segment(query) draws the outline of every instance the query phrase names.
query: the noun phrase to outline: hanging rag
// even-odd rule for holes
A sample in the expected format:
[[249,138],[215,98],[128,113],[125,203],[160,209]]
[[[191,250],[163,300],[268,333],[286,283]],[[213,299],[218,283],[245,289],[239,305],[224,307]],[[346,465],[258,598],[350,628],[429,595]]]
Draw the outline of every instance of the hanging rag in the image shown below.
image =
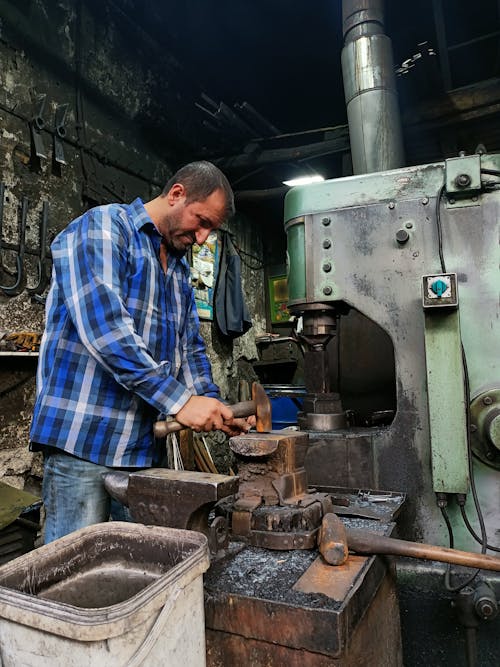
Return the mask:
[[244,299],[241,281],[241,259],[234,245],[228,232],[222,232],[221,247],[221,255],[217,280],[214,305],[215,309],[215,318],[220,332],[225,336],[236,339],[250,329],[252,323],[250,315]]

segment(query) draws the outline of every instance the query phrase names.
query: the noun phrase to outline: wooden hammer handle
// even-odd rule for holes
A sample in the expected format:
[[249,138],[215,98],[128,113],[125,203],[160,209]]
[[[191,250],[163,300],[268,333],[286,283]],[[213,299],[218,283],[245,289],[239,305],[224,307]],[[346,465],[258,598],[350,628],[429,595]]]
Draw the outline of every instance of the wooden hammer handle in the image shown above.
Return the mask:
[[[164,437],[168,434],[181,430],[188,427],[175,420],[170,421],[159,421],[154,424],[153,429],[155,437],[160,438]],[[256,403],[252,400],[232,404],[228,406],[231,410],[234,418],[245,418],[256,414]]]
[[489,570],[500,571],[500,558],[488,555],[461,551],[453,549],[397,539],[385,536],[368,531],[350,528],[346,528],[348,547],[357,553],[366,554],[384,554],[417,558]]

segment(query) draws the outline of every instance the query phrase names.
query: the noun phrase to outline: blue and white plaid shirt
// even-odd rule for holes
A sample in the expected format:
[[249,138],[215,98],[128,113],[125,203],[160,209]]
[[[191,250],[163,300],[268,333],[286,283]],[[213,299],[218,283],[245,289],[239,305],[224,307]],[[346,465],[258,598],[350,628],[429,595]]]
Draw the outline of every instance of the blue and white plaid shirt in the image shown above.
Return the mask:
[[115,204],[94,208],[72,222],[57,236],[52,245],[53,273],[46,309],[46,328],[41,343],[37,379],[37,395],[30,435],[32,442],[53,446],[96,464],[118,467],[146,467],[151,465],[153,453],[152,425],[159,413],[176,414],[192,395],[219,397],[218,388],[213,382],[194,302],[187,261],[169,255],[166,275],[159,260],[161,238],[139,198],[129,205]]

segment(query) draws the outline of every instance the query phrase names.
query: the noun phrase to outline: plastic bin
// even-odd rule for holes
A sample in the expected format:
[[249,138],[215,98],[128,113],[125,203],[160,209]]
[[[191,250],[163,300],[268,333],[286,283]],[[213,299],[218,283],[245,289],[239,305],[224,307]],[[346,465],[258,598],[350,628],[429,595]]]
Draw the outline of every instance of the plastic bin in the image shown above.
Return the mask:
[[305,387],[290,385],[276,385],[268,384],[263,386],[271,402],[272,418],[272,426],[273,430],[280,430],[297,424],[297,413],[301,410],[303,399],[306,394]]
[[210,566],[206,536],[196,532],[121,522],[109,522],[84,528],[16,559],[0,567],[0,667],[113,666],[164,665],[171,667],[201,666],[206,664],[202,573]]

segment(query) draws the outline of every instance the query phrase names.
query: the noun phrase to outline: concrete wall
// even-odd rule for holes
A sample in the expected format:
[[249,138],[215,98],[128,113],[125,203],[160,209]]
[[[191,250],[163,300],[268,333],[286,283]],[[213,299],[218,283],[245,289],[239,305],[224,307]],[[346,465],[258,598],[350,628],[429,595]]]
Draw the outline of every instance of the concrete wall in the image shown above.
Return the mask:
[[[43,202],[49,202],[48,243],[75,216],[96,203],[133,200],[137,195],[146,200],[157,194],[172,170],[189,159],[199,158],[182,137],[196,138],[196,127],[190,127],[186,109],[194,104],[190,96],[198,93],[179,65],[112,3],[75,0],[44,1],[40,0],[13,1],[0,0],[0,181],[5,185],[0,284],[8,287],[16,282],[16,252],[8,247],[19,245],[20,206],[24,197],[28,198],[25,275],[15,295],[0,291],[0,331],[43,331],[44,307],[25,289],[38,283],[37,261],[40,245],[39,232]],[[41,461],[28,452],[28,433],[35,391],[36,357],[12,356],[0,356],[0,478],[17,487],[38,490],[42,472]],[[225,396],[234,401],[238,380],[252,374],[247,361],[256,358],[254,336],[265,331],[263,284],[262,272],[243,267],[243,284],[255,327],[235,343],[221,340],[213,324],[207,321],[201,326],[214,367],[214,375]],[[251,220],[240,218],[233,227],[240,246],[252,254],[262,254],[259,236]],[[62,145],[65,164],[55,160],[55,116],[61,105],[67,105]],[[31,120],[39,115],[45,123],[38,136],[31,132]],[[39,138],[43,143],[45,157],[35,156]],[[50,262],[45,263],[44,274],[50,272]]]

